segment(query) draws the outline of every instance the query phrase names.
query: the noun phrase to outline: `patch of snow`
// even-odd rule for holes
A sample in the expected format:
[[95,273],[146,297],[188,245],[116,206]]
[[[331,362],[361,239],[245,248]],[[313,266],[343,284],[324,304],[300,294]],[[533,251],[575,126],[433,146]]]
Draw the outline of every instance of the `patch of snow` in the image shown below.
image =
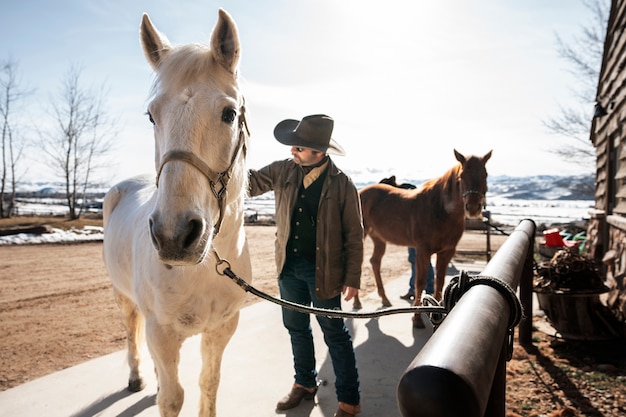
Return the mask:
[[78,229],[64,230],[56,228],[52,228],[52,233],[37,234],[27,233],[21,233],[13,235],[4,236],[0,236],[0,246],[5,245],[35,244],[50,243],[60,243],[95,242],[103,240],[103,228],[95,226],[86,226],[82,229]]

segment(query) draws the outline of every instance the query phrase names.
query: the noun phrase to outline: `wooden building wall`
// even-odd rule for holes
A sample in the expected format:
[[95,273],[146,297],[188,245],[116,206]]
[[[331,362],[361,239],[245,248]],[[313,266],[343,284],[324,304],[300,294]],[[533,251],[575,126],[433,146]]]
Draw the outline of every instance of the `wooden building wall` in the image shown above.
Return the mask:
[[590,139],[596,148],[596,169],[595,210],[592,211],[588,231],[587,249],[590,254],[605,263],[607,283],[611,289],[607,303],[614,313],[622,322],[626,323],[626,130],[623,125],[626,121],[626,0],[613,0],[607,28],[602,65],[596,97],[597,103],[606,111],[606,115],[594,116],[591,125]]

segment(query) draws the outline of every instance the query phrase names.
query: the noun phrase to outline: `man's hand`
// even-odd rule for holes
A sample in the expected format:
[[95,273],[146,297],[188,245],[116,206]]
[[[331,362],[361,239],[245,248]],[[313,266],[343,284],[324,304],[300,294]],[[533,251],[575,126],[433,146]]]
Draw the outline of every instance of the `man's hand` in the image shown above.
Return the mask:
[[343,293],[345,297],[345,301],[349,301],[357,295],[359,290],[356,288],[347,286],[343,286],[342,293]]

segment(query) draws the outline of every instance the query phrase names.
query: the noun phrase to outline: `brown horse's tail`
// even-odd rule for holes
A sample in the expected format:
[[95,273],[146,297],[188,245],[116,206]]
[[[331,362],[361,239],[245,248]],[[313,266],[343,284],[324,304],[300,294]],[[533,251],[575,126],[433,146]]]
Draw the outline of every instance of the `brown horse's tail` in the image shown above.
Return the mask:
[[367,226],[367,222],[366,222],[365,218],[362,219],[363,225],[363,239],[367,238],[369,230]]
[[369,234],[369,230],[370,230],[367,223],[366,218],[365,212],[369,209],[368,208],[367,204],[364,204],[363,193],[362,195],[363,191],[367,189],[367,187],[359,191],[359,197],[361,201],[362,221],[364,233],[363,234],[363,239],[365,240]]

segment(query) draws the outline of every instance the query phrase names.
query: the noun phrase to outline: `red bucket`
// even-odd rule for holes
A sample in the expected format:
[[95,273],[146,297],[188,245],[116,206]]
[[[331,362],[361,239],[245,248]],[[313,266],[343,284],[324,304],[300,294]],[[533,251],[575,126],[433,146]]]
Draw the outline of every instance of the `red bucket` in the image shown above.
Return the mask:
[[562,236],[557,228],[554,228],[543,231],[546,246],[560,247],[564,247],[564,242]]

